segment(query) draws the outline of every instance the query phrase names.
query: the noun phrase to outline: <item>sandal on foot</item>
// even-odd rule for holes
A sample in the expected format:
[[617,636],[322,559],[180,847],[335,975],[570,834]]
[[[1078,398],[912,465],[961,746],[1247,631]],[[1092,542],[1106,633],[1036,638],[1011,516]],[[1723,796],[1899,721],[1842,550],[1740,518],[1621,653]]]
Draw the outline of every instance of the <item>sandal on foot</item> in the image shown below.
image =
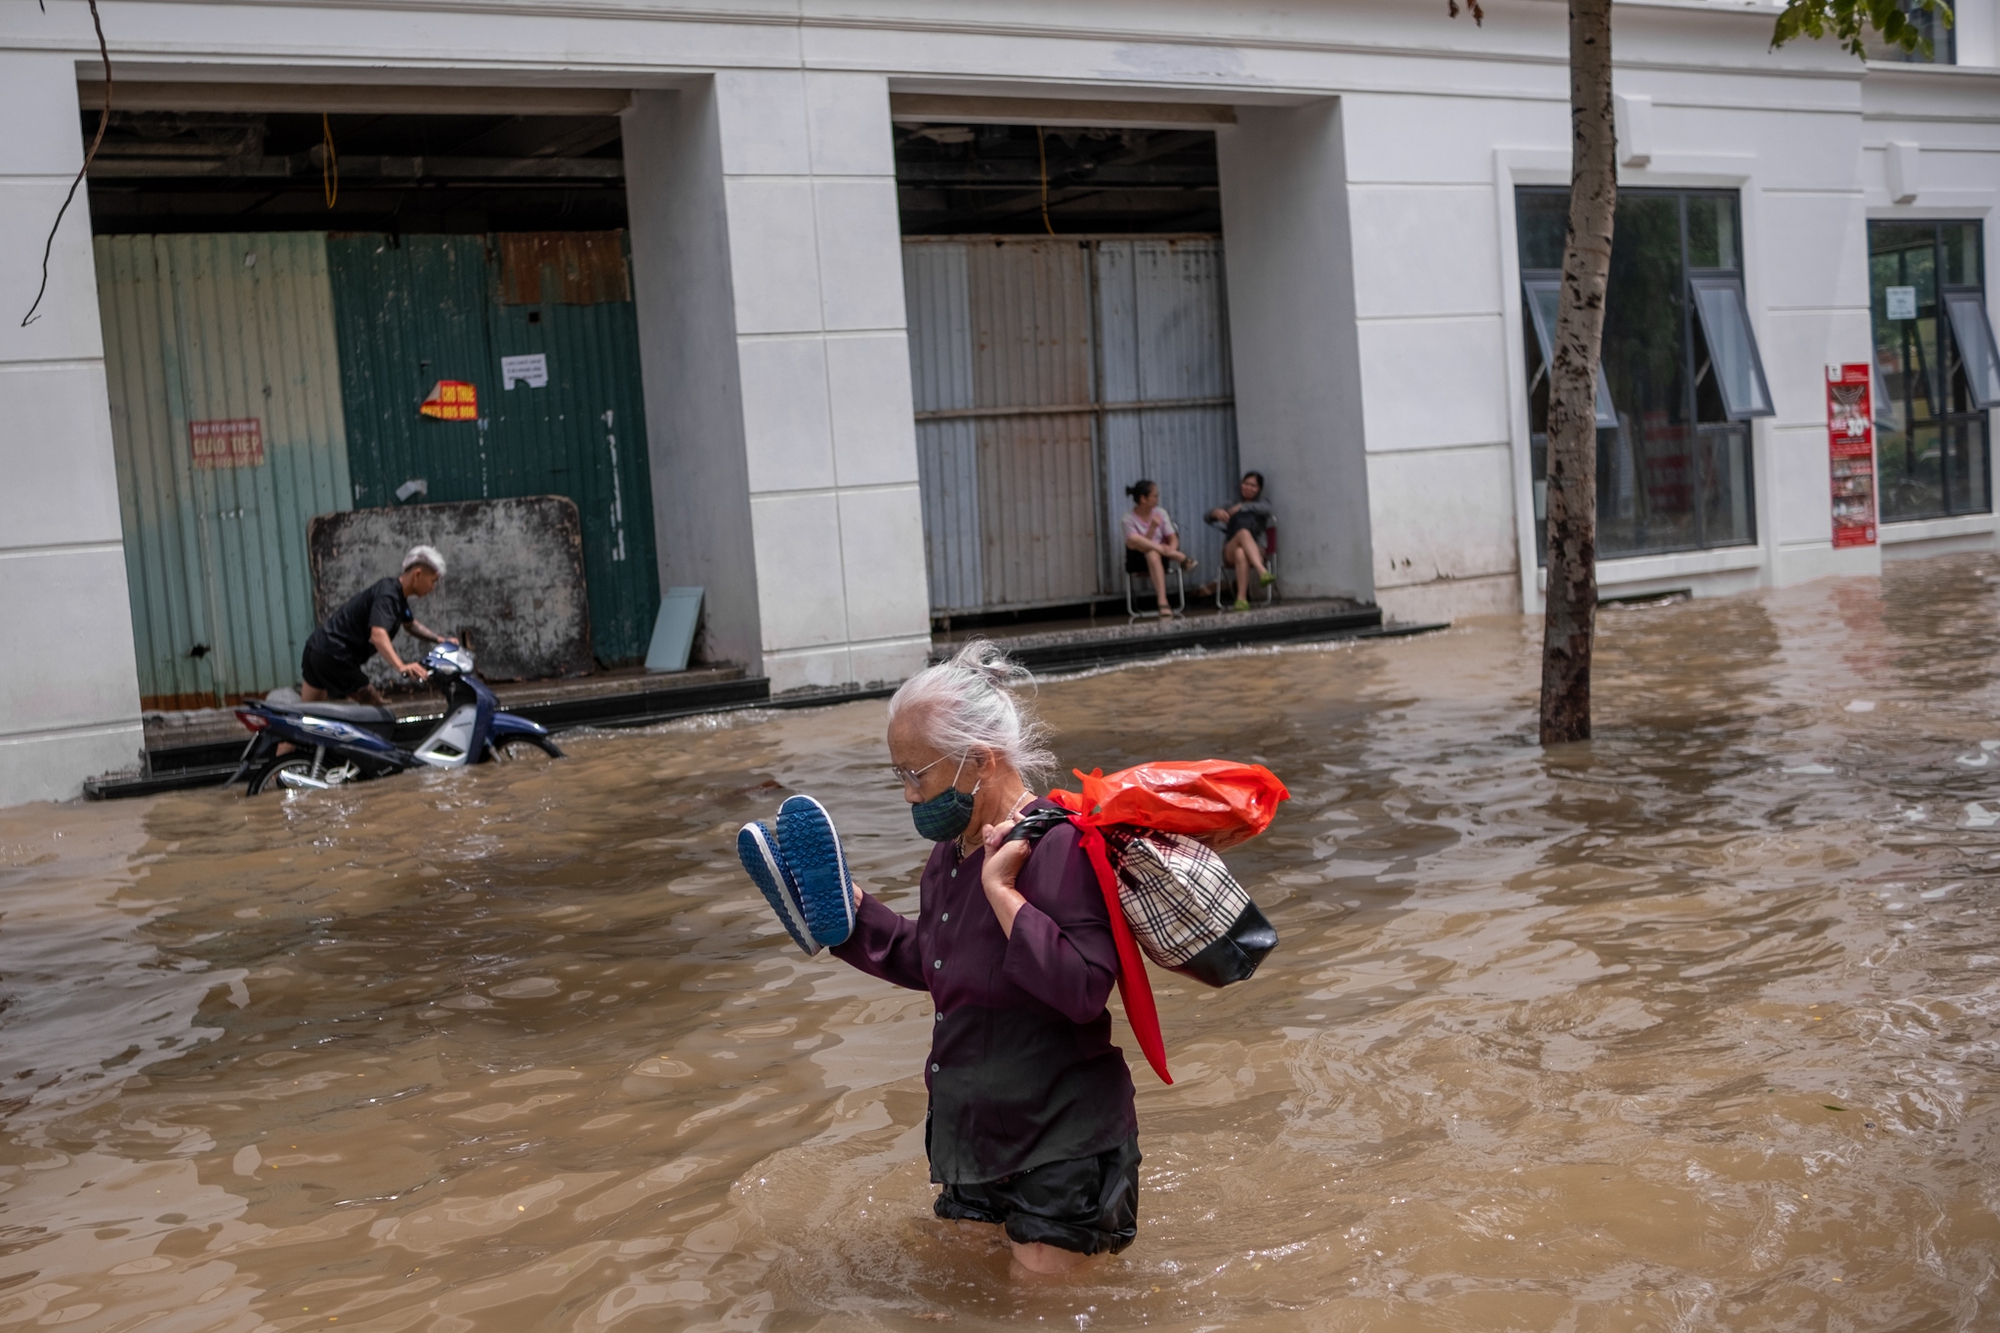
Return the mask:
[[1239,597],[1234,603],[1231,609],[1238,612],[1248,611],[1250,608],[1249,600]]
[[753,822],[743,826],[736,841],[739,858],[749,876],[763,894],[789,935],[807,956],[815,955],[820,948],[808,926],[796,882],[780,850],[777,837],[767,824]]
[[779,843],[786,863],[798,885],[800,901],[813,939],[820,945],[834,946],[845,942],[852,933],[855,915],[854,888],[834,826],[824,807],[810,796],[794,795],[781,804],[777,822]]
[[1273,572],[1263,571],[1259,577],[1261,585],[1267,586],[1275,582],[1276,576]]

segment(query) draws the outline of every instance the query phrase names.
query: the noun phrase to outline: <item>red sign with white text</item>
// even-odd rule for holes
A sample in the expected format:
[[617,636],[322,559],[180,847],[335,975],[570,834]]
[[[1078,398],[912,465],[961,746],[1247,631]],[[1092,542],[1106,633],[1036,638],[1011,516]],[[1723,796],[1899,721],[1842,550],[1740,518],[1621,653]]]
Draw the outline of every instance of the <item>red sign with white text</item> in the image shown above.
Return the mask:
[[260,419],[189,421],[192,463],[195,468],[251,467],[260,465],[265,461]]
[[1872,545],[1877,541],[1871,368],[1866,362],[1827,366],[1827,399],[1832,509],[1832,541],[1835,548]]

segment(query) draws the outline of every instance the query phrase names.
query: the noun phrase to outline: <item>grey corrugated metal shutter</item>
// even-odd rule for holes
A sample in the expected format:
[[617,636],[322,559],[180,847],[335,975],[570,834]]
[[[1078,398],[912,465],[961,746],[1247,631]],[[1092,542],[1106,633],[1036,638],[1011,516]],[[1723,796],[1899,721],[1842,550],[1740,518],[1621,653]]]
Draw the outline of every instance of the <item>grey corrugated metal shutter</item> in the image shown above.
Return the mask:
[[304,529],[311,515],[349,507],[350,488],[324,235],[315,233],[98,237],[95,245],[113,431],[142,699],[147,708],[209,707],[296,681],[302,643],[315,626]]
[[1100,348],[1105,403],[1129,405],[1107,410],[1103,419],[1108,531],[1115,532],[1130,503],[1124,489],[1142,476],[1160,484],[1161,500],[1180,531],[1182,547],[1202,562],[1196,578],[1209,579],[1220,566],[1221,532],[1203,523],[1203,513],[1238,499],[1236,441],[1220,242],[1206,239],[1106,241],[1097,244]]
[[906,240],[905,273],[932,610],[940,615],[1074,603],[1117,591],[1122,575],[1123,488],[1143,475],[1157,480],[1188,548],[1212,571],[1220,555],[1220,535],[1201,524],[1202,513],[1234,498],[1237,460],[1220,242],[1212,238],[962,238]]

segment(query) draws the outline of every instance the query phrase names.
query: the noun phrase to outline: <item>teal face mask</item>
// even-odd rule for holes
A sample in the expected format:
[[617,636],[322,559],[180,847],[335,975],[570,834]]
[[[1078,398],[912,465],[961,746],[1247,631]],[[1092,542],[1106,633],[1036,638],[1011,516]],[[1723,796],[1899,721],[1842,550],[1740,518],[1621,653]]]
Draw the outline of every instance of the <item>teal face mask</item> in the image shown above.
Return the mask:
[[970,824],[977,787],[971,792],[959,791],[955,785],[964,765],[962,758],[952,784],[936,796],[910,806],[911,816],[919,835],[929,841],[940,842],[958,838]]

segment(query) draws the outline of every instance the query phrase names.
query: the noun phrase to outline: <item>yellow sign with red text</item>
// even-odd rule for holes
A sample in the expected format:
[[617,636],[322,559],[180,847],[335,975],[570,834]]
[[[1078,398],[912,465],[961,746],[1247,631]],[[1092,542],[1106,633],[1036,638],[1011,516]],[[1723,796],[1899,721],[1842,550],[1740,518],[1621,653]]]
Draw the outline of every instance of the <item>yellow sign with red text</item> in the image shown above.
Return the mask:
[[421,414],[440,420],[465,421],[478,419],[476,386],[468,382],[440,380],[420,405]]

